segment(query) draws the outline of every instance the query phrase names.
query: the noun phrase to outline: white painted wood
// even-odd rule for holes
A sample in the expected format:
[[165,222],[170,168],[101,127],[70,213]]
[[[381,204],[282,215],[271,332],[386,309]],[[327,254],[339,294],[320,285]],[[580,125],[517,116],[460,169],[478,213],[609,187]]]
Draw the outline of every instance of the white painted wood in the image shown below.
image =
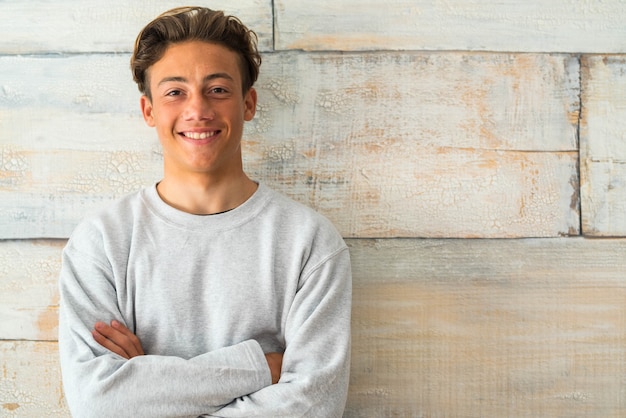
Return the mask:
[[65,241],[0,241],[0,339],[27,340],[57,340],[58,328],[58,305],[59,301],[58,286],[58,277],[61,267],[61,252]]
[[345,417],[421,416],[498,417],[554,417],[558,416],[615,417],[626,416],[624,397],[626,369],[626,241],[566,238],[553,240],[350,240],[354,279],[353,302],[353,347],[350,395]]
[[[553,236],[578,233],[576,132],[578,116],[578,60],[564,55],[418,54],[308,55],[289,53],[266,55],[258,85],[260,100],[256,119],[246,128],[245,147],[246,168],[254,177],[327,214],[345,236],[506,237],[529,236]],[[0,233],[3,238],[66,237],[84,214],[130,191],[158,180],[161,167],[159,146],[152,131],[145,127],[138,110],[138,96],[127,69],[127,55],[81,55],[61,58],[0,57],[0,68],[7,72],[0,98]]]
[[581,160],[581,191],[582,225],[584,233],[591,236],[626,236],[626,56],[590,56],[583,59],[583,105],[580,146]]
[[[135,39],[141,29],[154,18],[163,12],[182,5],[180,1],[166,0],[151,1],[147,0],[108,0],[104,2],[92,0],[5,0],[0,2],[0,14],[2,21],[0,28],[0,54],[22,54],[60,52],[132,52]],[[271,0],[239,0],[235,2],[227,0],[198,0],[193,5],[209,7],[238,17],[258,35],[260,50],[270,50],[273,46],[273,17]]]
[[354,0],[335,1],[276,0],[276,49],[333,50],[359,51],[366,50],[412,50],[554,52],[626,53],[626,4],[623,0],[585,1],[555,0],[505,1],[459,0],[434,1],[426,0],[396,0],[387,2]]
[[[357,146],[353,149],[322,149],[315,155],[319,162],[312,166],[304,162],[276,168],[276,177],[269,180],[272,186],[313,207],[329,217],[346,237],[541,237],[578,234],[577,215],[577,157],[575,153],[530,153],[442,149],[434,151],[401,142],[373,155],[371,151]],[[338,163],[332,159],[339,154]]]
[[65,402],[61,384],[61,374],[58,359],[57,344],[52,342],[22,342],[0,341],[0,368],[3,372],[0,376],[0,416],[10,418],[48,417],[53,418],[71,418]]

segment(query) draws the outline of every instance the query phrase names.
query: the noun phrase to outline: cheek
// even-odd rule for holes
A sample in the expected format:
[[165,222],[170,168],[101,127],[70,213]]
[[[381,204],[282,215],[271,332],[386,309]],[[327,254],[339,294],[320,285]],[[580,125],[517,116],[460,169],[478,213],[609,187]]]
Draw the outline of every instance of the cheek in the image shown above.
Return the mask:
[[154,126],[160,131],[168,131],[173,130],[176,123],[176,118],[173,112],[168,109],[164,109],[160,108],[160,109],[153,110],[152,117],[153,115]]

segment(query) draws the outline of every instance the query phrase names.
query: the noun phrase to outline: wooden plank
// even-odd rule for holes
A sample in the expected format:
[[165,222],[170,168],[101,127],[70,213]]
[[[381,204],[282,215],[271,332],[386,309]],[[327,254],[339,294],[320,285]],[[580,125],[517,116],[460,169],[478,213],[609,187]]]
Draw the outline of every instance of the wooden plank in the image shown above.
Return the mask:
[[[579,98],[577,58],[557,55],[409,54],[405,53],[348,55],[283,53],[267,55],[258,85],[260,100],[256,119],[246,127],[245,164],[250,175],[325,213],[347,237],[423,236],[428,237],[489,237],[554,236],[578,233],[578,187],[576,140]],[[162,167],[159,146],[152,131],[145,127],[138,110],[138,95],[128,73],[126,56],[102,54],[53,58],[0,57],[0,67],[7,73],[0,102],[0,238],[67,237],[82,215],[136,188],[158,181]]]
[[626,241],[569,238],[533,240],[350,240],[354,279],[353,302],[353,350],[350,393],[346,417],[403,416],[437,416],[492,417],[561,416],[626,417],[626,382]]
[[626,236],[626,150],[626,56],[588,56],[583,59],[582,84],[583,110],[581,124],[581,189],[582,227],[585,235],[596,236]]
[[0,341],[0,366],[2,373],[0,380],[0,417],[49,417],[53,418],[70,417],[61,388],[61,376],[58,358],[57,344],[52,342],[12,342]]
[[386,149],[379,149],[394,141],[385,141],[385,144],[363,144],[352,149],[322,149],[317,154],[318,164],[306,170],[306,163],[293,163],[276,169],[275,179],[269,181],[273,187],[318,210],[332,220],[345,237],[543,237],[578,234],[576,177],[577,153],[529,153],[446,149],[430,150],[408,143],[395,144]]
[[11,340],[56,340],[58,332],[58,277],[61,267],[61,252],[65,241],[0,241],[0,339]]
[[[512,240],[348,240],[353,264],[353,347],[351,381],[346,417],[411,416],[585,416],[617,417],[626,415],[624,391],[626,384],[626,240],[570,238]],[[68,416],[61,393],[56,343],[0,341],[0,415],[19,417],[42,416]],[[37,265],[45,263],[61,242],[18,243],[3,241],[0,246],[5,258],[16,255]],[[32,297],[43,305],[49,302],[41,291]],[[27,274],[38,275],[34,269]]]
[[420,0],[399,0],[383,3],[374,1],[346,0],[341,2],[326,0],[313,2],[305,0],[276,0],[276,33],[277,49],[332,50],[356,51],[361,50],[412,50],[558,52],[626,53],[626,26],[623,22],[626,11],[626,2],[615,0],[597,2],[560,0],[504,1],[460,0],[434,1]]
[[[33,0],[26,2],[19,0],[5,0],[0,3],[0,14],[3,18],[3,23],[0,27],[0,54],[24,54],[58,52],[132,52],[135,39],[139,32],[147,23],[166,10],[181,6],[180,2],[169,0],[150,1],[146,0],[136,0],[131,2],[123,0],[110,0],[104,3],[92,0],[78,2],[70,0],[51,1],[47,0]],[[273,16],[271,0],[240,0],[236,2],[225,0],[195,1],[195,5],[210,7],[236,16],[257,33],[260,49],[267,51],[273,49]]]
[[[2,57],[0,67],[7,73],[6,83],[0,93],[0,228],[1,238],[67,237],[76,224],[85,214],[131,191],[152,183],[160,178],[162,161],[158,141],[152,130],[145,126],[139,110],[139,94],[128,69],[128,55],[99,55],[88,55],[49,57]],[[30,113],[36,109],[39,115]]]

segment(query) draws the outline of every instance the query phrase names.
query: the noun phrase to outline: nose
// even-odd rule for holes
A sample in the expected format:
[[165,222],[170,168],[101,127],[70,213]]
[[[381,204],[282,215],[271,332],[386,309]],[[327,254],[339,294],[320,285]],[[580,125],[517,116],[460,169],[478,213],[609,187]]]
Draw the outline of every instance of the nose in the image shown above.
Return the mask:
[[184,113],[185,120],[212,120],[215,116],[215,112],[208,98],[201,94],[193,94],[188,98]]

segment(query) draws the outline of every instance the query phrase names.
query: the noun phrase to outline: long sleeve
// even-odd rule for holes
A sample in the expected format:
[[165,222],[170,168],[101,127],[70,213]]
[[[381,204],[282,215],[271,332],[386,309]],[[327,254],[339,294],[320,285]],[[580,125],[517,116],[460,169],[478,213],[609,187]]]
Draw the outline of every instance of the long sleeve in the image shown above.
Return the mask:
[[[344,241],[329,221],[310,210],[260,185],[255,195],[233,211],[207,217],[183,213],[163,203],[154,187],[130,196],[77,227],[64,250],[60,284],[59,344],[64,389],[69,408],[76,417],[194,417],[203,416],[244,417],[341,417],[346,402],[350,364],[351,275],[349,253]],[[91,332],[96,322],[116,319],[137,335],[146,354],[127,360],[96,344]],[[284,352],[280,383],[273,385],[264,352]]]
[[345,405],[349,380],[350,354],[351,275],[348,249],[343,248],[312,268],[306,276],[294,299],[288,316],[285,335],[286,350],[284,354],[282,375],[279,383],[239,398],[212,414],[221,417],[310,417],[321,418],[342,416]]
[[261,347],[256,341],[250,340],[188,359],[172,356],[146,355],[127,360],[99,346],[93,339],[91,332],[95,321],[117,319],[123,321],[124,316],[119,310],[117,301],[118,295],[108,266],[84,253],[79,252],[71,243],[64,252],[60,282],[61,306],[60,310],[59,343],[65,394],[72,414],[77,417],[194,417],[214,411],[235,399],[263,388],[272,382]]

